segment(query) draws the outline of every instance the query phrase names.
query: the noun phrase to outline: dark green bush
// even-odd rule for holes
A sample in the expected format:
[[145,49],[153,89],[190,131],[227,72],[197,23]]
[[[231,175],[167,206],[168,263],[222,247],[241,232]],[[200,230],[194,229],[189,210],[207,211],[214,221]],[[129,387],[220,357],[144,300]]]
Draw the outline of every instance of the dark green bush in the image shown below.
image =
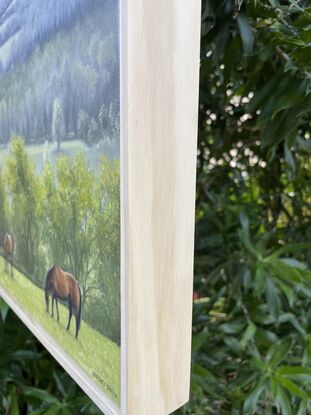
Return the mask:
[[38,415],[45,414],[49,415],[58,414],[68,415],[73,414],[98,414],[99,412],[87,397],[44,348],[20,321],[12,311],[8,311],[7,305],[0,299],[0,415],[24,415],[29,414]]

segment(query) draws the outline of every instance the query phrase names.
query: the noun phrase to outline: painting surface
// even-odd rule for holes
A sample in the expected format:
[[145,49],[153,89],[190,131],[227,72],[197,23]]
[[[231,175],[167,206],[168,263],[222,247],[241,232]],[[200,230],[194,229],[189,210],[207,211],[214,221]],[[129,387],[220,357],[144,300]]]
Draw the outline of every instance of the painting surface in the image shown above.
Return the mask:
[[0,0],[0,261],[0,284],[19,306],[23,308],[102,389],[108,396],[118,403],[120,398],[120,251],[119,94],[119,49],[118,2],[109,0]]

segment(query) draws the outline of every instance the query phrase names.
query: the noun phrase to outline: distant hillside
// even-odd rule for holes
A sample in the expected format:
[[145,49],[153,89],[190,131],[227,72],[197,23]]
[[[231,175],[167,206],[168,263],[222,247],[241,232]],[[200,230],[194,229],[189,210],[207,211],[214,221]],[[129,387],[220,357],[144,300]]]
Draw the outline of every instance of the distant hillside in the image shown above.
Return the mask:
[[[0,0],[0,58],[2,70],[4,71],[10,68],[12,64],[26,59],[37,45],[43,43],[61,27],[72,22],[72,19],[77,15],[83,15],[91,3],[89,0]],[[105,6],[110,8],[110,2],[105,1]]]
[[0,143],[7,143],[13,133],[22,135],[28,143],[42,142],[46,140],[59,140],[80,139],[90,146],[100,141],[105,141],[110,145],[118,139],[119,131],[119,96],[118,3],[110,0],[0,0],[1,9],[0,50],[0,58],[3,63],[3,74],[0,78]]

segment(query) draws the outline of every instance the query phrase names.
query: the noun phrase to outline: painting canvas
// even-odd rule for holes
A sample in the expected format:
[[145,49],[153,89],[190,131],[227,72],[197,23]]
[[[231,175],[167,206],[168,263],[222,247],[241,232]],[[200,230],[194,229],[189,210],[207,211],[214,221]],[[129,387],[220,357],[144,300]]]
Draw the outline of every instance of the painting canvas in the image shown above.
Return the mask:
[[74,368],[71,372],[77,373],[118,407],[120,403],[120,348],[121,338],[120,277],[120,132],[119,3],[113,0],[0,0],[0,254],[0,292],[20,313],[49,348]]

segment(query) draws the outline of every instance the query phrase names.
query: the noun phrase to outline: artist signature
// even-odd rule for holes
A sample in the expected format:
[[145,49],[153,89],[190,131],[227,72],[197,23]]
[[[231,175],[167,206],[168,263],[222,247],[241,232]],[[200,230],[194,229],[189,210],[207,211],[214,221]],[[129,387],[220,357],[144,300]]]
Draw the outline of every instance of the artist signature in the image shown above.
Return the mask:
[[117,398],[116,394],[111,388],[103,379],[100,375],[93,370],[92,371],[92,375],[99,383],[103,385],[105,389],[108,389],[115,398]]

